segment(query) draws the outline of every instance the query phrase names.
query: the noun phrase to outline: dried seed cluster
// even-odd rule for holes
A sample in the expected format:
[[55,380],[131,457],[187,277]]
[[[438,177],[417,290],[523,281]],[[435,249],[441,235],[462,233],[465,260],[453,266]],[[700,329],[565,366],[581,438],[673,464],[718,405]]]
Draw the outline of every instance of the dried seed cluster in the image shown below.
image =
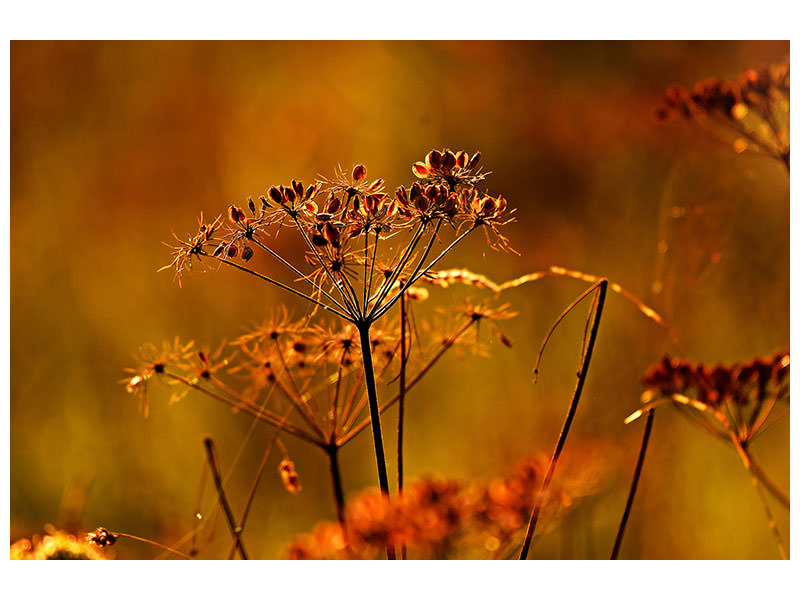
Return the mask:
[[760,152],[782,161],[789,168],[789,96],[790,86],[789,65],[787,61],[767,68],[745,71],[736,81],[728,81],[712,78],[697,82],[691,92],[679,84],[666,89],[662,104],[655,112],[657,119],[664,121],[673,116],[681,117],[705,124],[711,133],[736,136],[732,146],[737,152],[752,151]]

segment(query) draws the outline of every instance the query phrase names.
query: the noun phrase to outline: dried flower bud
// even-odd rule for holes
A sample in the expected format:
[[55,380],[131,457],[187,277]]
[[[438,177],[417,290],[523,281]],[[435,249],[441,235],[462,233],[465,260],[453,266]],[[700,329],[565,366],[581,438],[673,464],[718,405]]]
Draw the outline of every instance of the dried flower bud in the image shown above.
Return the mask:
[[232,258],[236,257],[238,253],[238,249],[235,245],[231,245],[227,247],[227,251],[226,251],[228,258]]
[[466,168],[468,161],[468,154],[464,151],[460,151],[455,155],[456,163],[459,168]]
[[415,176],[419,178],[426,178],[431,174],[425,163],[420,162],[416,162],[412,167],[412,171]]
[[442,157],[441,153],[436,150],[431,150],[426,157],[425,162],[429,169],[430,170],[440,170],[442,162]]
[[338,246],[340,238],[340,234],[339,229],[330,223],[325,223],[323,230],[323,234],[325,239],[333,245]]
[[242,254],[242,259],[245,261],[249,261],[252,257],[254,253],[253,249],[252,248],[248,246],[244,246]]
[[248,197],[248,206],[252,214],[255,215],[256,209],[255,204],[252,198],[253,197]]
[[273,186],[269,189],[268,193],[270,198],[276,203],[283,204],[285,200],[282,193],[278,188]]
[[365,165],[359,164],[354,166],[352,174],[353,182],[357,183],[361,182],[366,176],[367,171]]
[[442,171],[449,172],[456,164],[456,157],[454,153],[450,150],[446,150],[442,158]]
[[229,220],[233,223],[238,223],[245,220],[246,216],[244,211],[233,205],[231,205],[228,210],[228,216]]
[[293,462],[287,458],[284,458],[279,465],[279,472],[284,485],[289,492],[296,494],[300,492],[302,488],[300,481]]
[[293,190],[296,194],[298,198],[302,198],[303,196],[303,186],[302,182],[298,182],[294,180],[292,180],[291,185]]
[[117,535],[102,527],[98,527],[94,532],[87,534],[86,539],[87,541],[100,547],[110,546],[114,544],[118,537]]
[[469,170],[473,170],[477,165],[480,159],[481,155],[481,154],[478,150],[473,156],[467,165]]
[[336,197],[334,193],[330,191],[327,201],[326,200],[325,212],[333,214],[337,212],[341,206],[341,202],[338,197]]

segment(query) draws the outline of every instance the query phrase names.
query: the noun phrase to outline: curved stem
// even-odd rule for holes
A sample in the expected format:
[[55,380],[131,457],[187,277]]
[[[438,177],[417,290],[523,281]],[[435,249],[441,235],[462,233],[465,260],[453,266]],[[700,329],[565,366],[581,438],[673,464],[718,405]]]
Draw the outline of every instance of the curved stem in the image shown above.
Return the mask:
[[[379,485],[382,493],[388,502],[389,496],[389,491],[387,470],[381,429],[380,416],[371,351],[371,344],[369,336],[369,325],[361,322],[358,326],[360,338],[365,379],[368,395],[368,400],[375,452],[378,471]],[[389,545],[386,548],[387,557],[390,561],[395,559],[395,552],[393,547]]]
[[149,539],[126,533],[114,531],[112,535],[126,538],[149,544],[162,549],[167,552],[171,553],[186,559],[192,560],[192,557],[175,549],[155,541]]
[[650,409],[646,422],[640,449],[628,496],[623,514],[613,548],[610,559],[615,560],[617,559],[623,537],[634,499],[644,462],[654,419],[655,411]]
[[247,560],[248,556],[244,548],[239,529],[237,525],[223,488],[221,476],[214,443],[211,438],[205,438],[204,443],[206,450],[208,462],[217,491],[219,503],[224,513],[233,537],[235,541],[241,559]]
[[597,285],[597,299],[596,310],[593,317],[591,330],[579,371],[575,389],[562,429],[543,480],[542,486],[538,494],[533,508],[520,555],[520,560],[526,560],[528,555],[535,529],[548,487],[553,476],[557,462],[562,450],[578,405],[587,374],[597,336],[600,321],[604,305],[608,283],[607,279],[602,279]]

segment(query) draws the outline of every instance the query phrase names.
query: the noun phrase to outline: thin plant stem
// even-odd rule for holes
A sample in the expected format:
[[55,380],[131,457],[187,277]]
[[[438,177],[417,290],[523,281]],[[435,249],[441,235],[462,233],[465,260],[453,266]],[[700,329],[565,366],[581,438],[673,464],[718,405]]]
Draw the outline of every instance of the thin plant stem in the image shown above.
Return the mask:
[[[400,362],[397,437],[397,476],[398,496],[402,497],[403,491],[403,468],[404,466],[403,455],[405,399],[406,385],[406,322],[407,318],[405,293],[401,298],[400,303],[401,321]],[[407,560],[407,548],[404,543],[401,547],[401,560]]]
[[294,436],[316,445],[322,445],[321,441],[305,431],[294,426],[289,423],[283,423],[278,416],[259,407],[240,401],[235,401],[195,383],[188,379],[173,373],[165,372],[164,376],[171,378],[214,399],[221,401],[236,410],[241,410],[269,424],[279,428]]
[[544,477],[541,488],[537,495],[520,554],[520,560],[526,560],[532,541],[536,526],[549,485],[554,473],[558,459],[564,446],[571,424],[576,412],[587,375],[596,340],[605,300],[608,283],[607,279],[601,279],[599,283],[590,289],[597,288],[597,298],[596,309],[592,319],[592,324],[588,341],[578,374],[576,385],[570,405],[551,459]]
[[[452,347],[455,343],[470,327],[478,322],[478,320],[470,318],[452,335],[445,341],[435,355],[431,357],[428,361],[408,382],[404,389],[406,393],[414,387],[421,379],[438,361],[446,351]],[[340,439],[340,445],[344,445],[359,433],[369,426],[371,420],[365,419]],[[399,401],[400,394],[398,393],[391,399],[382,405],[380,409],[381,415],[393,405]]]
[[149,544],[156,547],[160,548],[165,551],[176,555],[186,559],[192,560],[192,557],[175,549],[155,541],[149,539],[126,533],[118,532],[110,532],[112,535],[131,539],[137,541]]
[[223,258],[217,257],[212,257],[222,263],[228,265],[255,276],[267,282],[304,299],[310,302],[316,306],[320,307],[342,318],[349,322],[353,321],[352,316],[346,314],[334,308],[329,306],[314,298],[287,285],[277,281],[252,269],[247,268]]
[[[279,429],[274,432],[274,433],[264,453],[255,477],[250,489],[246,502],[235,536],[234,542],[229,552],[227,559],[231,560],[235,554],[249,514],[256,492],[270,455],[278,439]],[[292,405],[288,410],[284,417],[284,421],[287,420],[294,408]]]
[[633,503],[644,462],[653,424],[655,410],[650,410],[646,421],[639,453],[631,484],[629,493],[612,551],[610,558],[612,560],[616,560],[620,549],[622,540]]
[[206,451],[208,462],[217,491],[218,499],[220,505],[226,517],[231,533],[234,538],[241,559],[247,560],[248,557],[242,542],[240,529],[237,525],[223,488],[222,480],[213,440],[210,438],[205,438],[204,443]]
[[400,259],[389,276],[369,300],[371,302],[375,301],[375,306],[377,306],[391,289],[395,282],[402,272],[415,249],[418,242],[422,235],[427,224],[423,222],[418,227],[409,243],[406,247]]
[[[369,335],[369,324],[361,323],[358,327],[360,338],[365,379],[368,395],[368,400],[376,458],[380,490],[387,502],[389,498],[389,491],[388,478],[384,451],[376,386],[371,351],[371,345]],[[395,550],[391,545],[387,545],[386,550],[388,560],[395,560]]]
[[[391,283],[387,280],[385,288],[381,296],[379,296],[370,312],[367,317],[373,322],[377,320],[384,311],[381,305],[397,279],[401,274],[401,269],[398,268],[393,275]],[[416,275],[430,252],[437,238],[442,221],[440,218],[436,226],[427,243],[424,251],[416,266],[412,276]],[[396,294],[392,299],[383,306],[389,307],[399,298]],[[403,293],[408,286],[400,285],[400,289]],[[411,254],[409,254],[406,265],[411,258]],[[405,264],[397,266],[405,268]]]
[[344,493],[342,484],[341,473],[338,457],[339,447],[334,443],[332,443],[325,448],[328,459],[336,509],[337,518],[342,528],[343,532],[346,536],[345,503]]
[[[335,286],[336,286],[345,302],[349,307],[352,315],[359,315],[358,302],[355,293],[352,298],[347,295],[343,286],[336,280],[322,257],[316,247],[311,241],[296,216],[293,216],[294,221],[297,228],[300,232],[307,245],[312,251]],[[344,317],[351,321],[352,317]]]
[[[373,320],[377,320],[391,308],[394,303],[398,301],[400,296],[426,273],[430,270],[447,254],[462,240],[475,230],[478,226],[474,225],[455,239],[434,259],[423,269],[419,270],[432,245],[429,244],[423,257],[416,269],[405,285],[401,287],[400,291],[374,316]],[[435,241],[441,221],[437,224],[437,228],[431,239]]]
[[790,509],[790,497],[782,490],[770,479],[766,473],[754,459],[746,445],[743,445],[743,450],[749,462],[750,469],[767,491],[769,491],[785,508]]
[[321,285],[316,283],[313,279],[303,273],[293,265],[273,250],[254,237],[251,238],[254,243],[266,251],[280,262],[286,266],[308,283],[315,289],[322,294],[336,306],[341,310],[347,312],[348,309],[326,291]]

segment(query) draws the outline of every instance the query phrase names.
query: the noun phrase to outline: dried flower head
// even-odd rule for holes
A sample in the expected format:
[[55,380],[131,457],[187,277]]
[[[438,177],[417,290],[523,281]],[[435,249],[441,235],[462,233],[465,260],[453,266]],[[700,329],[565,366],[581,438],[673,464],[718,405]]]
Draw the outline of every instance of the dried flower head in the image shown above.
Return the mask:
[[724,81],[712,78],[697,82],[691,92],[678,84],[666,89],[662,104],[656,111],[656,117],[663,122],[673,116],[691,120],[727,144],[731,144],[736,152],[758,152],[779,160],[789,169],[789,63],[787,58],[786,62],[762,69],[745,71],[736,81]]

